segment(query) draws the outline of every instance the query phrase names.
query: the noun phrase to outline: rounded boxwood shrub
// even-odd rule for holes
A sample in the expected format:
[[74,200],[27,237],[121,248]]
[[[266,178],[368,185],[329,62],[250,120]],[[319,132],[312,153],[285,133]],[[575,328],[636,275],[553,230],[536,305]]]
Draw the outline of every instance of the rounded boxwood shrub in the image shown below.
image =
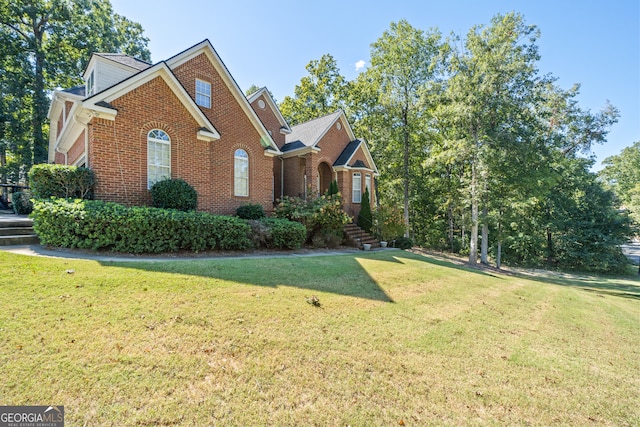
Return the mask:
[[13,193],[12,200],[12,206],[15,213],[19,215],[30,214],[33,209],[33,205],[31,201],[31,194],[29,190],[25,190]]
[[257,220],[266,217],[263,206],[259,204],[246,204],[241,206],[236,209],[236,214],[239,218],[249,220]]
[[166,209],[175,209],[183,211],[189,211],[197,209],[197,192],[192,186],[182,179],[167,179],[158,182],[153,185],[151,189],[152,203],[154,207]]

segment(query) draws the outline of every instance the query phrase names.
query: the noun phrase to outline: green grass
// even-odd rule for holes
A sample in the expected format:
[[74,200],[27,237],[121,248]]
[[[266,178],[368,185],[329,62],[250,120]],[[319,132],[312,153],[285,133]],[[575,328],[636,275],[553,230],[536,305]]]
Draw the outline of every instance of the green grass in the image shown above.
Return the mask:
[[[0,252],[0,330],[0,405],[64,405],[67,426],[96,426],[315,425],[322,426],[419,425],[640,425],[640,284],[637,279],[560,276],[513,276],[470,270],[441,260],[400,251],[387,252],[329,257],[118,263],[28,257]],[[312,295],[319,297],[320,308],[307,303]]]

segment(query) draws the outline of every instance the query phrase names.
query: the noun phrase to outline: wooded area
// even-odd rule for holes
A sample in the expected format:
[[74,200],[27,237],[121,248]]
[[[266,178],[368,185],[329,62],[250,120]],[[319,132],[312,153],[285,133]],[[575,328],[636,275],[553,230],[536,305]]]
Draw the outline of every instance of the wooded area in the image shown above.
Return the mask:
[[[579,84],[569,89],[558,88],[554,76],[539,71],[538,29],[516,13],[495,16],[489,24],[475,26],[465,35],[443,36],[437,29],[421,30],[404,21],[394,22],[371,46],[370,66],[351,82],[341,75],[335,60],[329,53],[310,63],[294,94],[279,103],[283,116],[293,125],[343,108],[358,136],[367,140],[380,171],[377,200],[383,205],[401,208],[408,233],[418,245],[469,255],[469,262],[492,262],[600,271],[620,271],[627,263],[619,248],[633,232],[631,218],[617,208],[622,204],[632,209],[640,205],[639,177],[627,172],[622,160],[633,157],[631,151],[609,159],[601,178],[591,172],[590,146],[606,141],[607,133],[619,116],[616,107],[606,104],[598,113],[582,109],[577,101]],[[109,0],[35,0],[31,1],[1,0],[0,5],[0,182],[23,183],[30,166],[47,160],[48,128],[46,117],[51,90],[83,83],[81,74],[92,52],[119,52],[150,60],[142,26],[114,12]],[[630,148],[640,159],[638,143]]]
[[419,30],[404,20],[393,24],[371,46],[370,67],[351,82],[341,76],[336,61],[328,54],[306,66],[309,73],[296,88],[294,96],[283,99],[280,109],[291,124],[341,108],[345,110],[358,136],[366,138],[380,171],[378,200],[383,204],[403,207],[406,226],[417,245],[469,255],[469,262],[500,263],[600,271],[618,271],[627,264],[619,248],[634,232],[628,215],[618,210],[618,199],[590,169],[595,161],[589,156],[591,146],[605,142],[610,128],[618,120],[618,109],[608,104],[596,113],[581,108],[577,101],[580,85],[565,90],[556,85],[556,78],[539,70],[538,29],[518,14],[496,15],[488,25],[476,25],[463,37],[455,34],[444,38],[437,29]]

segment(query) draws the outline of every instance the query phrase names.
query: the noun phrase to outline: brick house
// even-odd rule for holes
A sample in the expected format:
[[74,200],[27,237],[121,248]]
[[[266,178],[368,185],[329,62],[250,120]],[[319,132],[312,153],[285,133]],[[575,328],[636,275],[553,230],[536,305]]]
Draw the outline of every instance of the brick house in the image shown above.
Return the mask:
[[84,73],[85,85],[54,92],[48,115],[50,120],[49,163],[91,167],[97,176],[95,198],[130,205],[148,205],[151,201],[149,188],[160,179],[180,178],[192,185],[198,193],[198,210],[221,214],[233,214],[238,206],[256,202],[271,212],[275,200],[284,195],[301,196],[324,192],[332,180],[336,179],[344,196],[346,212],[357,214],[365,185],[374,195],[373,186],[377,170],[365,143],[356,139],[342,111],[293,127],[287,124],[266,88],[246,98],[209,41],[206,40],[170,58],[153,65],[125,55],[94,53]]

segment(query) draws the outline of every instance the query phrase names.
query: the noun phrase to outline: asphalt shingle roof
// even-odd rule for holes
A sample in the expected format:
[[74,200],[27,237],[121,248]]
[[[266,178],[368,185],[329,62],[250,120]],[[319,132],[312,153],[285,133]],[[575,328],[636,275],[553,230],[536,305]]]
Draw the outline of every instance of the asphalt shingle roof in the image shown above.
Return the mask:
[[360,140],[354,140],[349,143],[344,149],[340,155],[336,160],[333,165],[334,167],[339,166],[346,166],[348,161],[359,147],[361,142]]
[[150,64],[137,58],[129,56],[124,54],[106,53],[95,53],[99,56],[122,64],[136,69],[140,71],[150,67],[153,64]]
[[[329,126],[343,113],[339,110],[334,113],[313,120],[291,127],[291,134],[286,135],[284,148],[290,143],[298,142],[308,147],[312,147],[317,143],[319,138],[323,135]],[[292,148],[290,148],[285,151],[289,151]]]

